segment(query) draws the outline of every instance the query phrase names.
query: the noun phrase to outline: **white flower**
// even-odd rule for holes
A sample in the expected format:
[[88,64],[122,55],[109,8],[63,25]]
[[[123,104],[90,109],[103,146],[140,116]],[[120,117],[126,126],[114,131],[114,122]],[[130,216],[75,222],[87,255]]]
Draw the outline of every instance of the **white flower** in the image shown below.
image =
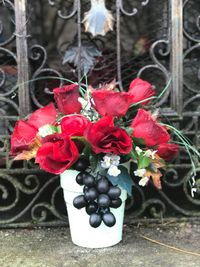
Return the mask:
[[120,162],[120,157],[118,155],[110,154],[106,154],[103,158],[103,160],[101,162],[101,167],[105,169],[111,168],[110,167],[111,165],[116,166],[118,166]]
[[155,159],[155,155],[157,151],[156,149],[155,151],[148,149],[150,150],[145,151],[144,156],[146,156],[150,158]]
[[144,187],[145,186],[146,186],[149,180],[149,178],[148,177],[144,177],[139,181],[139,185]]
[[135,176],[141,177],[145,177],[144,176],[146,172],[146,169],[136,169],[138,170],[134,171]]
[[198,192],[197,191],[197,189],[196,188],[192,188],[191,191],[191,196],[194,197],[194,193]]
[[103,157],[103,161],[101,161],[101,167],[105,169],[108,169],[111,165],[111,158],[108,154]]
[[80,104],[81,102],[82,109],[88,111],[91,109],[91,104],[89,100],[85,100],[84,98],[80,97],[79,96],[78,101]]
[[51,126],[53,125],[47,124],[39,128],[38,132],[40,136],[44,138],[45,137],[49,135],[54,134],[56,132],[54,128]]
[[111,164],[117,166],[119,165],[120,161],[120,156],[112,154],[111,157]]
[[135,149],[138,155],[140,155],[143,151],[143,150],[139,148],[141,147],[136,146]]
[[112,164],[108,170],[108,174],[111,176],[117,177],[121,172],[118,168],[117,166],[113,165]]

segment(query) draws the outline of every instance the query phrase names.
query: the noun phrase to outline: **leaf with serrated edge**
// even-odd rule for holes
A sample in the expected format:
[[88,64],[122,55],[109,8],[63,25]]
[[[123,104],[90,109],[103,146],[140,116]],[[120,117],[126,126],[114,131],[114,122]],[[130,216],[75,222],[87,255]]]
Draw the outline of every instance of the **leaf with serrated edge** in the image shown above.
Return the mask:
[[123,167],[125,166],[120,166],[118,167],[121,171],[121,172],[117,177],[111,176],[107,173],[106,176],[109,180],[114,186],[117,185],[126,190],[129,196],[133,195],[132,194],[132,187],[134,184],[130,175],[128,172],[127,168]]
[[145,176],[151,178],[152,178],[153,184],[154,184],[156,188],[161,189],[162,189],[161,182],[160,177],[161,179],[162,174],[158,169],[157,172],[146,171]]
[[150,164],[152,162],[150,158],[142,155],[139,159],[138,165],[138,169],[143,169],[147,168]]

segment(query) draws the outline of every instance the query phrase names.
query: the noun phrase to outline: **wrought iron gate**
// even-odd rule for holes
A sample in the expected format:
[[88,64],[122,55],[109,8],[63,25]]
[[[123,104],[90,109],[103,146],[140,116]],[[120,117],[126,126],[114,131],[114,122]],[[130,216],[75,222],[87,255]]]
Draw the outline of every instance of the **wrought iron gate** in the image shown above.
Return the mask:
[[[26,115],[31,111],[46,104],[53,99],[51,89],[66,82],[65,79],[79,81],[85,71],[89,81],[93,86],[116,78],[120,87],[125,90],[130,81],[138,75],[155,84],[158,94],[171,79],[171,85],[159,101],[157,105],[166,119],[174,122],[198,148],[200,137],[199,120],[200,112],[199,105],[200,95],[199,91],[200,77],[200,2],[196,0],[123,0],[116,0],[106,1],[108,9],[112,11],[115,18],[115,29],[104,37],[98,36],[94,38],[88,33],[84,32],[82,21],[84,13],[90,9],[90,0],[38,0],[34,1],[26,0],[0,0],[0,148],[0,227],[38,225],[54,225],[67,222],[58,177],[50,175],[41,171],[31,162],[13,162],[9,155],[9,138],[16,120]],[[177,216],[191,217],[196,218],[200,216],[200,188],[195,192],[193,199],[190,191],[191,171],[190,160],[183,150],[167,171],[163,180],[163,191],[157,190],[152,186],[143,189],[136,185],[133,192],[134,198],[127,201],[127,209],[134,218],[148,217],[157,218]],[[87,52],[88,46],[92,53],[92,58],[83,57],[83,52]],[[77,56],[78,64],[70,58],[73,54]]]

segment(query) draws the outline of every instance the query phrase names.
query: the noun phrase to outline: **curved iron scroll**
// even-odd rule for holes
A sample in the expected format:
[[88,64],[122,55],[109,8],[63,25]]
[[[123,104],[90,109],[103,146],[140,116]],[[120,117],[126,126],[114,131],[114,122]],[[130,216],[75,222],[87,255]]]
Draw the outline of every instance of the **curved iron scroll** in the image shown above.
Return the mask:
[[[0,127],[0,223],[1,227],[9,226],[40,225],[51,225],[67,223],[66,213],[62,193],[59,184],[59,177],[46,174],[40,171],[33,162],[16,164],[9,156],[9,136],[12,131],[15,122],[22,113],[21,104],[18,95],[17,78],[19,61],[16,52],[16,38],[21,42],[20,32],[15,30],[6,34],[7,38],[0,42],[0,55],[10,59],[9,71],[4,65],[0,63],[0,112],[1,116]],[[199,119],[200,113],[199,102],[200,96],[198,83],[200,78],[200,70],[198,62],[200,55],[199,35],[200,27],[200,15],[195,7],[195,1],[174,1],[164,1],[166,9],[169,4],[168,14],[169,20],[167,33],[154,40],[149,48],[149,56],[148,64],[143,64],[137,71],[137,75],[142,77],[155,70],[161,74],[165,84],[178,74],[172,72],[174,66],[168,64],[171,59],[177,63],[175,52],[181,53],[172,38],[180,28],[175,28],[178,22],[183,26],[183,35],[176,39],[180,43],[184,34],[186,46],[184,49],[182,66],[184,70],[183,81],[183,104],[178,112],[175,108],[181,102],[173,97],[173,91],[177,95],[180,89],[181,80],[174,80],[175,89],[167,91],[158,102],[157,107],[168,106],[167,110],[163,110],[163,115],[171,115],[177,119],[177,115],[182,115],[182,120],[177,120],[177,125],[198,147],[200,138]],[[179,156],[167,170],[162,180],[163,191],[155,189],[153,185],[142,189],[134,178],[133,198],[127,199],[127,211],[135,218],[147,217],[161,219],[179,214],[189,217],[199,217],[200,195],[200,190],[197,185],[195,192],[191,192],[191,185],[192,177],[190,161],[186,153],[182,150]],[[147,10],[155,1],[137,1],[137,8],[131,0],[128,9],[126,1],[116,0],[108,2],[115,18],[115,31],[108,34],[104,39],[100,37],[92,39],[90,35],[85,34],[81,26],[83,15],[91,2],[87,1],[73,0],[68,11],[57,7],[56,12],[61,21],[68,23],[72,20],[76,22],[76,34],[74,38],[76,45],[79,49],[79,57],[81,56],[80,49],[87,37],[95,47],[102,46],[111,38],[116,51],[109,54],[113,61],[106,66],[97,65],[93,68],[105,72],[114,65],[110,64],[116,62],[114,70],[119,85],[122,91],[124,82],[123,69],[123,54],[121,41],[123,30],[123,26],[121,22],[122,17],[133,18]],[[31,103],[33,109],[40,107],[53,100],[50,76],[54,77],[58,86],[62,85],[67,77],[66,73],[49,64],[49,53],[43,46],[30,41],[28,48],[29,57],[30,81],[24,80],[28,85]],[[176,22],[172,23],[173,32],[169,23],[177,10],[184,14],[184,20],[180,23],[181,13]],[[6,8],[14,13],[15,11],[12,1],[6,0],[0,2],[0,6]],[[78,81],[82,77],[82,71],[80,67],[71,71]],[[55,9],[58,0],[48,0],[50,7]],[[0,23],[0,38],[4,31],[5,25],[2,19]],[[187,21],[192,11],[192,26],[190,20],[189,27]],[[29,31],[27,36],[23,36],[27,42]],[[200,169],[197,169],[197,176],[200,173]],[[12,25],[15,20],[9,20]],[[178,72],[181,76],[181,67]],[[12,79],[13,84],[9,84]]]

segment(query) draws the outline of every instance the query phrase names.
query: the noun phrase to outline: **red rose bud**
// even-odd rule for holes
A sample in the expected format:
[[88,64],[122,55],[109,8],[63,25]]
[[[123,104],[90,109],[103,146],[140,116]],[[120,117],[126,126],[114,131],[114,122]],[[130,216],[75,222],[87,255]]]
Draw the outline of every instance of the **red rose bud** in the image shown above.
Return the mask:
[[127,154],[131,151],[132,147],[132,140],[126,132],[126,131],[120,128],[114,126],[114,121],[113,117],[104,117],[99,120],[99,121],[88,126],[85,132],[85,136],[88,141],[91,145],[94,152],[98,154],[99,153],[113,153],[117,155],[122,154]]
[[[152,89],[152,85],[146,81],[143,80],[139,78],[135,78],[131,83],[129,87],[129,91],[128,92],[132,97],[132,104],[135,103],[137,103],[144,100],[149,98],[155,95],[155,91]],[[148,100],[141,103],[139,104],[141,105],[145,105],[149,103],[151,101],[149,100]]]
[[179,146],[175,144],[163,143],[164,144],[160,144],[157,148],[157,154],[162,158],[167,161],[170,161],[171,160],[178,154],[179,150]]
[[78,115],[71,115],[73,116],[68,116],[63,118],[60,124],[61,126],[61,130],[64,135],[75,136],[83,136],[83,134],[86,128],[90,123],[84,116]]
[[161,126],[148,112],[142,109],[139,109],[137,114],[135,118],[133,120],[131,124],[131,126],[133,129],[133,137],[138,138],[143,138],[145,142],[146,145],[150,147],[164,143],[166,143],[170,140],[170,136],[167,131],[165,127]]
[[75,84],[70,84],[72,85],[66,85],[60,88],[56,88],[53,90],[54,94],[54,97],[58,107],[59,112],[64,113],[62,114],[67,114],[80,113],[81,107],[81,103],[79,103],[78,99],[80,95],[79,94],[79,86]]
[[97,90],[92,92],[92,97],[93,99],[95,104],[95,108],[101,116],[115,116],[120,117],[126,114],[127,111],[131,103],[131,98],[132,98],[128,93],[124,92],[114,92],[109,90],[103,89],[101,90]]
[[19,120],[16,124],[14,128],[13,133],[11,137],[11,154],[14,155],[18,153],[20,153],[25,150],[28,150],[30,145],[32,145],[34,142],[36,135],[38,131],[34,126],[30,125],[25,121],[21,120]]
[[36,111],[32,113],[27,122],[31,125],[37,128],[38,129],[42,126],[47,125],[45,124],[50,124],[55,122],[57,114],[55,107],[53,103],[51,103],[46,106],[37,110]]
[[41,168],[46,171],[55,174],[59,174],[69,168],[77,161],[79,157],[79,153],[77,148],[75,144],[71,139],[70,141],[70,137],[64,136],[60,134],[54,134],[50,136],[45,137],[43,141],[43,145],[38,149],[36,157],[36,162],[39,163],[40,167]]

